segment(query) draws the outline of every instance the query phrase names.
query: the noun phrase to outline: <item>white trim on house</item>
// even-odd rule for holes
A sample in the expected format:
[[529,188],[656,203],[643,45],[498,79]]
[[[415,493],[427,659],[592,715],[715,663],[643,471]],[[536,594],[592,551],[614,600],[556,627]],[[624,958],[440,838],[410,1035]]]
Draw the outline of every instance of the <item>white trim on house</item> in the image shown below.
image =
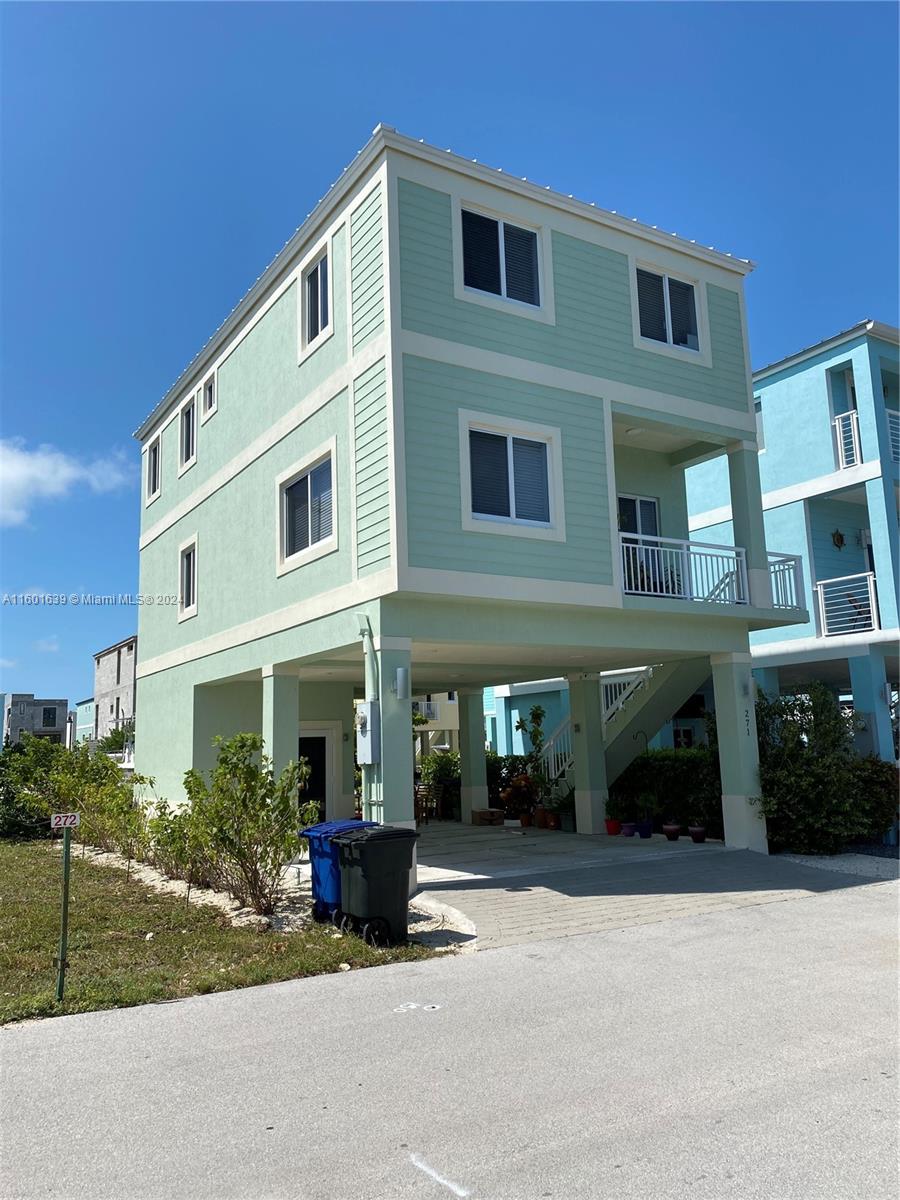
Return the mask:
[[[318,720],[307,722],[301,720],[298,729],[298,759],[299,757],[299,739],[323,737],[326,743],[325,792],[325,819],[332,819],[335,795],[339,794],[343,795],[342,760],[336,752],[343,736],[343,723],[339,720]],[[339,773],[341,777],[341,787],[337,787]]]
[[[304,456],[290,467],[278,475],[275,481],[275,572],[279,577],[338,550],[338,501],[337,439],[334,435],[330,440]],[[287,489],[302,478],[309,476],[314,469],[326,461],[330,461],[332,494],[332,532],[330,536],[310,544],[303,550],[289,556],[284,553],[287,530],[285,500]]]
[[798,659],[803,662],[826,661],[867,655],[871,646],[877,644],[897,646],[897,629],[870,630],[852,634],[836,635],[825,638],[820,636],[800,638],[760,644],[750,647],[754,669],[770,666],[788,666]]
[[390,522],[389,533],[393,590],[397,589],[398,563],[407,561],[408,547],[404,403],[402,356],[400,348],[401,278],[399,250],[399,221],[395,177],[392,173],[390,161],[386,160],[378,171],[382,186],[382,224],[384,276],[383,283],[384,320],[386,336],[385,362],[387,395],[386,402],[388,440],[388,477]]
[[[218,389],[217,368],[213,368],[204,378],[199,388],[200,406],[200,424],[202,425],[218,411]],[[207,390],[211,386],[212,402],[210,406],[206,406]]]
[[[632,253],[628,254],[633,340],[635,348],[661,354],[682,362],[686,362],[712,368],[711,346],[705,281],[698,276],[693,276],[678,270],[673,270],[661,262],[637,257]],[[637,282],[637,273],[639,269],[662,278],[666,317],[667,337],[672,337],[668,282],[669,278],[693,287],[699,347],[695,349],[674,345],[670,340],[664,343],[641,335]]]
[[[182,542],[178,548],[178,597],[177,620],[181,622],[196,617],[198,609],[198,581],[199,577],[198,564],[198,533],[194,532],[191,536]],[[192,566],[191,577],[192,590],[191,605],[184,606],[184,564],[185,556],[188,551],[192,551]]]
[[[559,427],[547,426],[460,408],[458,416],[461,493],[461,526],[466,531],[558,541],[566,541],[562,459],[561,432]],[[510,455],[509,478],[512,511],[513,506],[514,479],[511,457],[511,444],[514,437],[540,442],[547,446],[549,522],[545,523],[518,518],[477,514],[473,512],[469,434],[473,429],[494,434],[507,438],[507,448]]]
[[[300,365],[333,336],[336,324],[333,301],[333,273],[334,269],[333,238],[337,228],[346,223],[348,233],[346,251],[349,260],[349,215],[318,241],[300,262],[296,272],[299,288],[297,309],[298,331],[298,365]],[[311,339],[307,338],[308,320],[307,282],[309,275],[323,259],[327,259],[326,278],[326,292],[328,312],[327,324],[321,325],[317,334]],[[352,298],[347,292],[348,325],[352,326],[351,314]]]
[[[555,294],[553,281],[551,231],[547,223],[535,223],[534,213],[519,215],[512,211],[498,209],[478,200],[473,200],[464,188],[452,187],[450,191],[452,220],[452,250],[454,293],[455,298],[465,302],[478,304],[500,311],[555,325]],[[464,280],[464,262],[462,220],[463,209],[497,221],[500,246],[501,291],[499,295],[466,286]],[[535,233],[537,244],[539,305],[533,305],[507,296],[505,284],[505,249],[502,231],[504,222]]]
[[613,584],[620,596],[624,593],[624,570],[622,554],[617,544],[618,520],[618,493],[616,473],[614,433],[612,415],[612,403],[606,399],[603,403],[605,455],[607,486],[607,497],[610,533],[611,556],[613,575]]
[[[192,391],[182,402],[178,410],[178,459],[177,476],[179,478],[195,465],[197,459],[198,425],[198,392]],[[187,458],[183,458],[184,446],[184,414],[189,408],[193,408],[192,425],[192,454]]]
[[400,573],[399,588],[404,592],[541,603],[559,605],[612,608],[623,608],[622,592],[610,584],[587,584],[561,579],[543,579],[416,567],[408,567]]

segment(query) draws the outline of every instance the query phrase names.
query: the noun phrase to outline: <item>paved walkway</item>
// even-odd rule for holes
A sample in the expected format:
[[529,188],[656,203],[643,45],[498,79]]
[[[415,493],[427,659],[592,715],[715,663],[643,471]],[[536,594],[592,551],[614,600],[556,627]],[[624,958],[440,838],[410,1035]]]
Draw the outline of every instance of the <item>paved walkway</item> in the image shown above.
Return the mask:
[[459,910],[475,926],[478,950],[659,922],[725,910],[792,900],[861,884],[865,880],[782,858],[726,849],[720,842],[696,845],[684,837],[673,844],[658,835],[648,840],[584,836],[552,832],[436,823],[422,828],[418,849],[418,882],[424,896]]

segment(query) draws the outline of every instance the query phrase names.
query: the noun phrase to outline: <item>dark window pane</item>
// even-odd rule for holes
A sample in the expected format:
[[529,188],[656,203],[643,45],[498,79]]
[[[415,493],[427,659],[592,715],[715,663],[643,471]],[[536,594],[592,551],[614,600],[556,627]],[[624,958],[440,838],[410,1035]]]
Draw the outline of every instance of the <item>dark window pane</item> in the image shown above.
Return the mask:
[[694,290],[693,285],[669,278],[669,301],[673,344],[696,350],[699,349]]
[[650,536],[654,537],[658,536],[657,506],[655,501],[651,500],[641,500],[639,509],[640,523],[640,533],[645,536]]
[[534,305],[540,304],[538,277],[537,238],[535,231],[526,230],[509,224],[504,224],[504,237],[506,284],[506,294],[510,298]]
[[643,270],[637,269],[638,304],[641,336],[663,342],[667,341],[664,294],[662,277]]
[[285,542],[285,556],[288,557],[308,547],[309,543],[309,479],[307,475],[285,490],[285,517],[286,521]]
[[328,264],[327,255],[321,259],[318,266],[319,278],[320,320],[320,329],[326,328],[329,322],[328,301]]
[[182,560],[182,608],[187,609],[192,608],[194,601],[194,549],[189,549],[184,552]]
[[307,276],[307,343],[312,342],[320,330],[319,307],[319,274],[318,266],[311,270]]
[[618,497],[618,515],[620,532],[628,534],[636,534],[638,530],[637,504],[634,498]]
[[194,424],[194,406],[193,402],[182,411],[182,462],[186,464],[193,456]]
[[310,541],[312,545],[331,536],[333,528],[332,505],[332,479],[331,464],[330,459],[313,470],[310,477],[311,487],[311,500],[310,509],[311,530]]
[[501,294],[499,243],[499,228],[496,220],[463,210],[462,215],[464,278],[465,286],[496,294]]
[[513,438],[513,449],[515,513],[517,519],[550,522],[549,505],[547,447],[544,442]]
[[472,498],[472,512],[478,514],[510,517],[507,441],[505,437],[474,430],[469,432]]

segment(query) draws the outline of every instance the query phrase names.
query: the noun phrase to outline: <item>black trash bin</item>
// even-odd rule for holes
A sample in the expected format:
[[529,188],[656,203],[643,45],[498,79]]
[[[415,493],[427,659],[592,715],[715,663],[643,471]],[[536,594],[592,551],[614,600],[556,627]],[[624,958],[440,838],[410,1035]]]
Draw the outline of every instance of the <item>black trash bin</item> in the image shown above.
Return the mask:
[[415,842],[419,835],[414,829],[383,825],[349,830],[334,835],[333,841],[338,848],[341,879],[341,909],[347,923],[360,928],[363,938],[371,944],[394,944],[407,941],[408,922],[409,876],[412,867]]

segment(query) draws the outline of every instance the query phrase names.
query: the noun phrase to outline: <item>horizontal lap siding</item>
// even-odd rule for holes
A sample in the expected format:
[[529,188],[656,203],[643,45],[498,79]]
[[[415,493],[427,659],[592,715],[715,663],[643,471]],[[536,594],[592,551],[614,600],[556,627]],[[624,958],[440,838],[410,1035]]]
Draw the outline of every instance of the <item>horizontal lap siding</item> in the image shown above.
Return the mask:
[[[447,194],[402,179],[398,180],[403,328],[421,333],[617,381],[709,403],[732,411],[747,412],[747,391],[739,292],[712,285],[706,286],[712,349],[712,368],[634,347],[627,257],[622,253],[554,231],[552,237],[556,324],[547,326],[519,314],[498,312],[477,303],[456,299],[453,293],[451,202]],[[636,250],[646,253],[646,247],[636,241]]]
[[[612,581],[606,452],[602,401],[592,397],[526,383],[404,355],[403,362],[409,565],[429,568],[602,584]],[[566,536],[565,543],[463,530],[458,412],[461,408],[561,428]]]
[[356,353],[384,329],[384,278],[381,186],[380,183],[351,217],[351,287],[352,309],[352,349]]
[[357,557],[358,575],[365,576],[384,568],[391,559],[388,440],[385,363],[381,359],[354,381],[354,419]]

